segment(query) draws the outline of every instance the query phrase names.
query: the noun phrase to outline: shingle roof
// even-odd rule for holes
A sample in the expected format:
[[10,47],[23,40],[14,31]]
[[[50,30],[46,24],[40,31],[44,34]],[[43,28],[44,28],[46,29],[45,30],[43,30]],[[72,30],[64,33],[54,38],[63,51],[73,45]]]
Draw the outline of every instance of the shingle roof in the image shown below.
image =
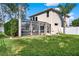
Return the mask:
[[[52,11],[51,10],[59,14],[61,13],[57,10],[53,8],[48,8],[50,9],[47,9],[41,12],[39,12],[35,14],[30,16],[31,17],[38,15],[39,15],[48,11]],[[67,17],[69,17],[68,14]]]
[[48,11],[52,11],[50,10],[57,12],[57,13],[60,12],[52,8],[48,8],[50,9],[47,9],[41,12],[39,12],[35,14],[30,16],[31,17],[42,14],[43,13]]

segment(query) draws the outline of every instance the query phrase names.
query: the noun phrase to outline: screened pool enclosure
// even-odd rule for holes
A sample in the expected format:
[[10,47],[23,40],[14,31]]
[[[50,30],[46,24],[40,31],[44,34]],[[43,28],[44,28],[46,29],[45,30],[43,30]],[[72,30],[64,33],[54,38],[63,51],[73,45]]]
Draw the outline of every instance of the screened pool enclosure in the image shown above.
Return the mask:
[[22,35],[41,35],[50,34],[51,32],[51,24],[45,22],[37,21],[24,21],[22,22],[21,31]]

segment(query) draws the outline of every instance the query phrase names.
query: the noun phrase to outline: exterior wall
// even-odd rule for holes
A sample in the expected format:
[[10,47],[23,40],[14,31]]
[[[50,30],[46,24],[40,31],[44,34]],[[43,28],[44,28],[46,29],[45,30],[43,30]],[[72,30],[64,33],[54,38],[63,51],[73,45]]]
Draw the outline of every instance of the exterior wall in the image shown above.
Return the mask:
[[[52,34],[56,34],[56,33],[60,32],[61,24],[62,26],[61,20],[59,16],[56,12],[52,12],[51,10],[50,14],[51,22],[51,32]],[[59,23],[58,24],[56,27],[55,23]]]
[[[55,34],[59,32],[62,24],[61,21],[60,17],[59,16],[56,12],[50,11],[49,12],[49,17],[47,17],[47,13],[46,12],[36,16],[34,17],[38,17],[38,21],[46,22],[50,24],[51,24],[51,34]],[[56,27],[55,23],[59,23],[58,24]]]

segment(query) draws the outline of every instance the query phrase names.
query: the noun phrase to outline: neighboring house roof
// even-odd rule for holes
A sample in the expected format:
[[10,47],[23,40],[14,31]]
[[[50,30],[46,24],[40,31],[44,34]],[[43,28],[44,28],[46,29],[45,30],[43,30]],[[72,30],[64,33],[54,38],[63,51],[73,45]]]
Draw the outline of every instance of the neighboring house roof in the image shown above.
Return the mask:
[[[43,11],[30,16],[31,17],[39,15],[48,11],[52,11],[51,10],[59,14],[60,14],[60,11],[57,10],[53,8],[48,8],[50,9],[47,9]],[[67,17],[69,17],[68,14]]]

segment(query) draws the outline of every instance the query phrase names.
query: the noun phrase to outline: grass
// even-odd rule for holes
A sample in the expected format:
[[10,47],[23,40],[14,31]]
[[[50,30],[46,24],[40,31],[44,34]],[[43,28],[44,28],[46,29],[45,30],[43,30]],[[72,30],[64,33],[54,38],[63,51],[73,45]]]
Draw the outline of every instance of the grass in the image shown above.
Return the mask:
[[0,55],[13,55],[17,56],[15,55],[28,56],[78,56],[79,54],[79,35],[53,35],[51,36],[28,36],[15,39],[13,38],[14,39],[4,38],[0,38]]

